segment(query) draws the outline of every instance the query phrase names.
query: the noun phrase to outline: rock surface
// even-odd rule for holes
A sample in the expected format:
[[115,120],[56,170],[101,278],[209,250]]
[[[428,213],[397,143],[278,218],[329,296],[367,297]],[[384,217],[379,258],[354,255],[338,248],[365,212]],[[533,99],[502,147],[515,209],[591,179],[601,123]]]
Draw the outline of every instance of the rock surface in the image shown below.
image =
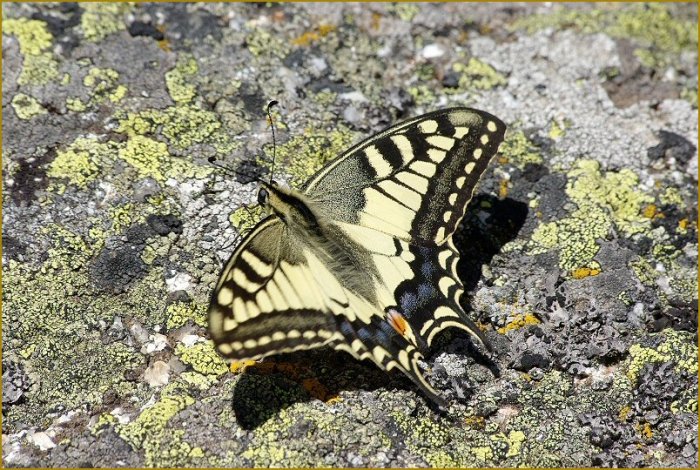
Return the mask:
[[[3,4],[3,463],[7,466],[631,466],[697,466],[697,8],[696,4],[613,5],[491,4],[26,4]],[[269,176],[272,147],[264,107],[271,98],[279,100],[275,178],[296,185],[349,145],[399,120],[444,107],[466,105],[494,113],[509,125],[507,140],[484,177],[457,237],[470,315],[484,327],[495,352],[488,358],[456,331],[442,335],[428,360],[429,379],[451,405],[447,414],[437,413],[406,378],[322,349],[229,367],[214,353],[205,331],[207,302],[222,265],[238,240],[238,231],[256,221],[254,178]],[[233,177],[207,163],[210,156],[237,170]]]

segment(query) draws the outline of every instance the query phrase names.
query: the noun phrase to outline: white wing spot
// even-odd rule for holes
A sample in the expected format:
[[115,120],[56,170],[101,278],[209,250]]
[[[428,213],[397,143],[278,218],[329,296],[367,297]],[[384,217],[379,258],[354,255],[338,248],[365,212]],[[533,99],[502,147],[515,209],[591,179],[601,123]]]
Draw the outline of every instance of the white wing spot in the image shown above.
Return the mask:
[[364,151],[368,159],[369,164],[373,167],[376,172],[378,177],[382,178],[388,176],[394,170],[390,164],[382,155],[376,147],[372,146],[368,146]]
[[281,331],[275,331],[277,332],[273,333],[271,337],[273,341],[283,341],[286,337],[285,333]]
[[222,287],[220,291],[218,292],[217,297],[217,302],[221,305],[228,306],[232,303],[233,299],[233,292],[230,288]]
[[455,132],[453,137],[456,139],[460,139],[467,135],[469,131],[469,127],[455,127]]
[[440,266],[445,270],[447,270],[447,263],[449,259],[452,255],[451,251],[447,250],[443,250],[445,251],[441,251],[438,255],[438,261]]
[[448,223],[452,215],[452,211],[446,211],[443,216],[443,219],[445,223]]
[[481,136],[480,141],[483,144],[481,145],[485,145],[489,142],[489,138],[488,135],[485,134]]
[[428,155],[432,161],[439,164],[443,161],[446,155],[446,152],[433,148],[432,148],[427,151]]
[[395,135],[390,138],[394,143],[398,149],[401,155],[404,164],[406,164],[414,159],[413,151],[410,140],[406,136],[402,135]]
[[494,132],[497,130],[497,126],[496,125],[493,121],[489,121],[487,124],[487,128],[489,130],[487,131]]
[[236,322],[236,320],[228,316],[224,318],[223,323],[223,329],[225,332],[229,332],[236,328],[238,326],[238,322]]
[[445,136],[434,135],[426,138],[427,142],[435,147],[445,150],[450,150],[454,146],[455,140],[449,137]]
[[475,166],[475,162],[470,162],[465,166],[465,170],[467,174],[471,174]]
[[445,317],[458,317],[458,315],[451,309],[445,306],[441,306],[436,309],[434,313],[434,317],[437,319]]
[[478,148],[474,150],[473,155],[474,159],[477,160],[481,157],[483,152],[481,148]]
[[433,177],[436,171],[436,166],[432,163],[424,161],[414,161],[410,166],[410,169],[417,173],[418,173],[426,177]]
[[457,283],[452,279],[446,276],[441,278],[438,284],[441,293],[446,297],[447,297],[449,292],[449,288],[455,285]]
[[233,349],[230,344],[226,343],[223,343],[217,346],[220,353],[224,355],[228,355],[232,353]]
[[400,182],[422,194],[426,193],[428,189],[428,180],[421,176],[412,173],[406,172],[400,172],[394,177]]
[[451,193],[448,198],[448,201],[450,205],[454,205],[456,203],[458,195],[457,193]]
[[438,124],[436,121],[432,120],[428,120],[418,123],[418,127],[422,133],[427,134],[432,134],[436,132],[438,128]]
[[456,179],[456,184],[459,189],[463,188],[464,185],[466,181],[466,177],[462,176]]
[[257,343],[258,342],[254,339],[246,339],[248,340],[244,341],[243,346],[247,349],[251,349],[256,347]]
[[415,211],[419,210],[422,200],[421,196],[419,193],[400,185],[392,180],[384,180],[377,185],[392,196],[401,201],[401,202]]

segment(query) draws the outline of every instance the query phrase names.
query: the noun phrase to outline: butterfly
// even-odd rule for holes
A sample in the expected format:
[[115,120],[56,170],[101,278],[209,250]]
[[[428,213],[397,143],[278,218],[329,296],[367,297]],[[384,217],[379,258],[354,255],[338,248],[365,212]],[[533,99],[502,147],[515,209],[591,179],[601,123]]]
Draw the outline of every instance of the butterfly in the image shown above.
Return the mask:
[[369,359],[386,372],[396,368],[405,374],[431,399],[443,409],[447,403],[425,379],[419,364],[438,333],[451,326],[468,332],[483,346],[487,346],[484,335],[459,305],[464,289],[456,271],[459,255],[452,239],[479,180],[503,140],[506,125],[490,113],[463,107],[436,111],[399,123],[355,145],[322,168],[297,191],[273,182],[261,182],[257,200],[268,214],[242,240],[225,266],[211,298],[209,310],[209,332],[220,355],[231,360],[258,359],[274,354],[324,347],[347,352],[356,359]]

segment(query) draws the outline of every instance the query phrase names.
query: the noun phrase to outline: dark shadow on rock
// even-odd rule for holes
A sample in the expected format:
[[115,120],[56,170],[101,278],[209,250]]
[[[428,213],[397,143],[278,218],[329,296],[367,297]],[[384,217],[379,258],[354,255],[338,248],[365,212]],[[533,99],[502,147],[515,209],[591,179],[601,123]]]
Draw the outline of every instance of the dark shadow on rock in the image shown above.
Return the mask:
[[507,198],[502,200],[490,195],[476,195],[468,207],[460,229],[454,235],[455,245],[461,254],[457,269],[467,293],[475,288],[481,276],[482,266],[490,263],[492,258],[498,253],[504,245],[515,238],[524,224],[528,213],[528,207],[526,203]]
[[413,389],[411,381],[407,378],[402,382],[403,374],[393,371],[388,373],[381,370],[368,361],[357,361],[346,353],[333,350],[329,348],[271,356],[263,362],[247,368],[242,372],[234,391],[232,399],[232,407],[238,423],[245,429],[254,429],[284,409],[298,402],[305,402],[317,399],[326,401],[336,396],[342,391],[358,390],[371,391],[383,387],[391,387]]

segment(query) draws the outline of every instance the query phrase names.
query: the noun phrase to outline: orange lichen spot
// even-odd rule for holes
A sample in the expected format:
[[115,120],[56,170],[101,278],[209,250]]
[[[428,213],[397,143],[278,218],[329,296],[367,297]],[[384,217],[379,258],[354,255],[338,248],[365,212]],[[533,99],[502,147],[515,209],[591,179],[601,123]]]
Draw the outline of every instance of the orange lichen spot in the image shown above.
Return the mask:
[[658,209],[657,208],[654,204],[650,204],[643,208],[642,213],[643,216],[650,219],[653,219],[657,214]]
[[629,406],[624,406],[624,408],[623,406],[618,414],[618,417],[619,421],[624,422],[628,419],[633,409]]
[[315,31],[309,31],[304,33],[300,36],[292,41],[293,44],[299,46],[307,46],[313,42],[317,41],[326,36],[330,33],[334,31],[336,27],[332,25],[325,25],[321,24]]
[[370,28],[376,31],[380,29],[382,16],[378,13],[377,14],[376,12],[372,14],[371,19]]
[[571,274],[574,279],[583,279],[587,277],[596,276],[601,273],[601,270],[596,268],[583,267],[573,270]]
[[387,319],[389,323],[400,335],[404,336],[406,332],[407,326],[407,321],[401,313],[394,309],[390,309],[387,313]]
[[469,416],[464,419],[464,423],[468,426],[473,428],[482,429],[485,427],[485,418],[480,416]]
[[328,396],[328,391],[324,385],[319,382],[316,378],[309,378],[302,380],[301,385],[312,397],[320,400],[325,401]]
[[342,402],[343,401],[341,397],[337,395],[333,394],[331,394],[330,398],[328,398],[324,401],[328,404],[331,405]]
[[509,186],[509,182],[506,180],[501,180],[499,186],[499,199],[504,199],[507,197]]
[[516,315],[514,319],[503,327],[499,328],[497,331],[501,334],[505,334],[509,331],[518,329],[528,325],[534,325],[542,322],[534,315],[529,313],[527,314],[520,314]]
[[248,367],[256,365],[256,361],[252,360],[245,360],[243,361],[233,361],[230,365],[230,371],[233,373],[242,372]]
[[635,425],[635,429],[638,431],[641,436],[648,440],[652,438],[653,436],[653,431],[651,427],[651,424],[647,422],[643,422],[645,423],[639,423]]
[[482,321],[476,320],[475,323],[478,329],[483,332],[488,332],[490,329],[490,325],[486,323],[480,322]]
[[679,229],[684,231],[687,230],[689,224],[689,220],[686,218],[679,220],[678,224],[679,228]]
[[[162,50],[166,52],[170,52],[171,51],[170,42],[166,39],[165,38],[158,41],[157,42],[158,47]],[[158,31],[164,34],[166,30],[165,25],[159,25],[155,27]]]
[[508,164],[510,160],[509,159],[509,158],[503,155],[498,155],[497,160],[498,164],[503,165]]

